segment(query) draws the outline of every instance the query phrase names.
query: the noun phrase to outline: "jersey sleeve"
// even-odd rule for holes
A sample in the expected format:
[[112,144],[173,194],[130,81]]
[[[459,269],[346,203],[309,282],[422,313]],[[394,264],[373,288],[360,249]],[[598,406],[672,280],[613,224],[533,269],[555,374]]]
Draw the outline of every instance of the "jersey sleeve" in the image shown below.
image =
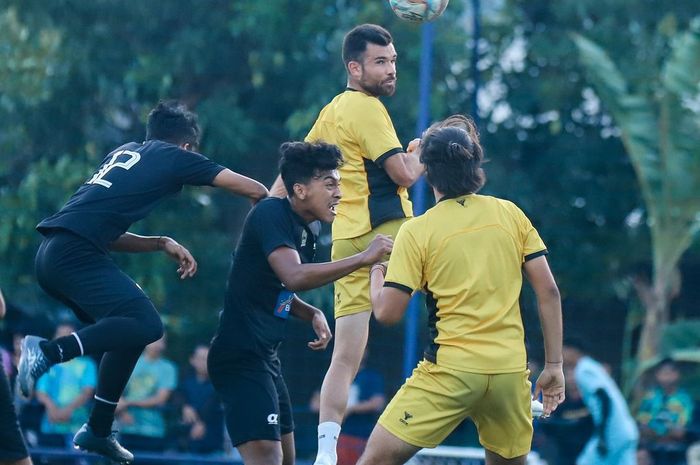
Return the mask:
[[386,109],[382,103],[376,98],[368,98],[362,100],[361,107],[356,110],[358,117],[354,119],[352,126],[355,137],[362,151],[363,156],[375,162],[380,166],[391,156],[404,151],[396,133],[394,126]]
[[180,183],[184,185],[193,185],[198,186],[207,185],[211,185],[215,177],[225,168],[202,155],[197,153],[184,150],[178,148],[175,157],[175,165],[176,175]]
[[522,239],[523,254],[522,261],[524,262],[548,254],[547,249],[543,241],[529,219],[522,210],[513,204],[512,205],[517,217],[517,221],[521,239]]
[[387,274],[384,285],[386,287],[393,287],[404,291],[410,293],[422,287],[423,279],[423,254],[410,225],[415,224],[414,220],[408,220],[400,229],[395,240],[389,263]]
[[261,202],[255,209],[250,218],[252,231],[251,232],[259,239],[264,255],[267,257],[275,250],[280,247],[287,247],[296,250],[294,235],[294,228],[290,221],[287,212],[281,207],[276,199]]

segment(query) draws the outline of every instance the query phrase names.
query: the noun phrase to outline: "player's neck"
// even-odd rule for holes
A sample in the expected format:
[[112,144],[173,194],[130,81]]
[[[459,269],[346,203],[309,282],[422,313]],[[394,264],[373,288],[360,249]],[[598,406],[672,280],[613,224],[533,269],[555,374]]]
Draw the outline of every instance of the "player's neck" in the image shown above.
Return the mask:
[[292,196],[293,197],[287,197],[287,199],[293,212],[302,219],[305,224],[309,224],[317,219],[313,215],[306,211],[303,206],[303,202],[296,197]]
[[346,85],[346,89],[362,93],[371,97],[377,97],[379,96],[375,95],[364,88],[358,83],[351,80],[348,80],[347,84]]

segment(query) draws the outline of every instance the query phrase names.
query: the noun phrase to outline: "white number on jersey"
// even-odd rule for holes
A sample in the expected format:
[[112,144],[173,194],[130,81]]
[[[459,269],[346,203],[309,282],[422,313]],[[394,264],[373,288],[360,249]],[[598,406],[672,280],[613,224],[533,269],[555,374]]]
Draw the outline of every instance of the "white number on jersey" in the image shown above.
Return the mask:
[[[86,184],[98,184],[107,188],[111,188],[112,182],[103,179],[108,172],[115,168],[120,168],[128,170],[140,161],[141,155],[137,152],[126,150],[122,150],[114,154],[109,162],[104,165]],[[126,161],[116,162],[121,155],[125,155],[131,157]]]

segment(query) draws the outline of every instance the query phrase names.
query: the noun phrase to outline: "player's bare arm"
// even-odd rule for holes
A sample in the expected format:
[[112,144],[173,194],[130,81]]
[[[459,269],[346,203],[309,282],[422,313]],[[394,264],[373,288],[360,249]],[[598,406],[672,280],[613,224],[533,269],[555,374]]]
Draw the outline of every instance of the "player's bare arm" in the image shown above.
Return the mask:
[[181,279],[193,277],[197,270],[197,262],[189,251],[172,238],[165,236],[143,236],[127,232],[114,241],[110,245],[110,250],[120,252],[143,253],[148,252],[163,251],[180,265],[177,271]]
[[536,399],[542,393],[544,415],[548,415],[555,410],[560,403],[564,401],[564,383],[562,345],[562,316],[560,294],[557,286],[545,256],[541,256],[525,262],[524,267],[525,274],[535,292],[538,304],[538,311],[544,339],[545,351],[545,366],[537,381],[533,395]]
[[297,296],[295,296],[290,310],[290,314],[305,321],[311,322],[312,326],[317,338],[306,345],[313,350],[324,350],[327,346],[331,339],[332,335],[325,316],[321,310],[309,304],[301,299]]
[[272,252],[268,257],[268,261],[273,270],[288,290],[293,292],[311,289],[327,284],[360,268],[371,265],[381,260],[383,256],[391,252],[393,245],[393,241],[390,237],[378,234],[365,251],[344,259],[333,262],[321,263],[302,263],[297,251],[287,247],[280,247]]
[[241,195],[249,198],[255,202],[267,197],[269,193],[266,187],[257,181],[253,179],[232,171],[228,169],[224,169],[215,177],[212,183],[215,187],[222,188],[234,194]]
[[424,173],[425,169],[423,165],[420,161],[420,151],[419,147],[420,139],[414,139],[409,144],[407,151],[404,153],[399,153],[390,157],[384,162],[383,167],[393,182],[400,186],[408,188],[412,186],[420,177]]
[[384,287],[386,268],[386,264],[381,264],[373,267],[370,272],[370,295],[373,314],[379,323],[388,324],[395,324],[403,318],[412,295],[404,290],[391,287]]

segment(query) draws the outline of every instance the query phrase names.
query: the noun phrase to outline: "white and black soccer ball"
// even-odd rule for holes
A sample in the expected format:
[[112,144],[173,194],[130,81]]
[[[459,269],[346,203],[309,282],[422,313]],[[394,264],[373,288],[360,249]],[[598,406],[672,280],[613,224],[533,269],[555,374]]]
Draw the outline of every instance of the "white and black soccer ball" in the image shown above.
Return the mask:
[[446,9],[449,0],[389,0],[389,4],[396,15],[402,20],[419,23],[433,20],[440,16]]

